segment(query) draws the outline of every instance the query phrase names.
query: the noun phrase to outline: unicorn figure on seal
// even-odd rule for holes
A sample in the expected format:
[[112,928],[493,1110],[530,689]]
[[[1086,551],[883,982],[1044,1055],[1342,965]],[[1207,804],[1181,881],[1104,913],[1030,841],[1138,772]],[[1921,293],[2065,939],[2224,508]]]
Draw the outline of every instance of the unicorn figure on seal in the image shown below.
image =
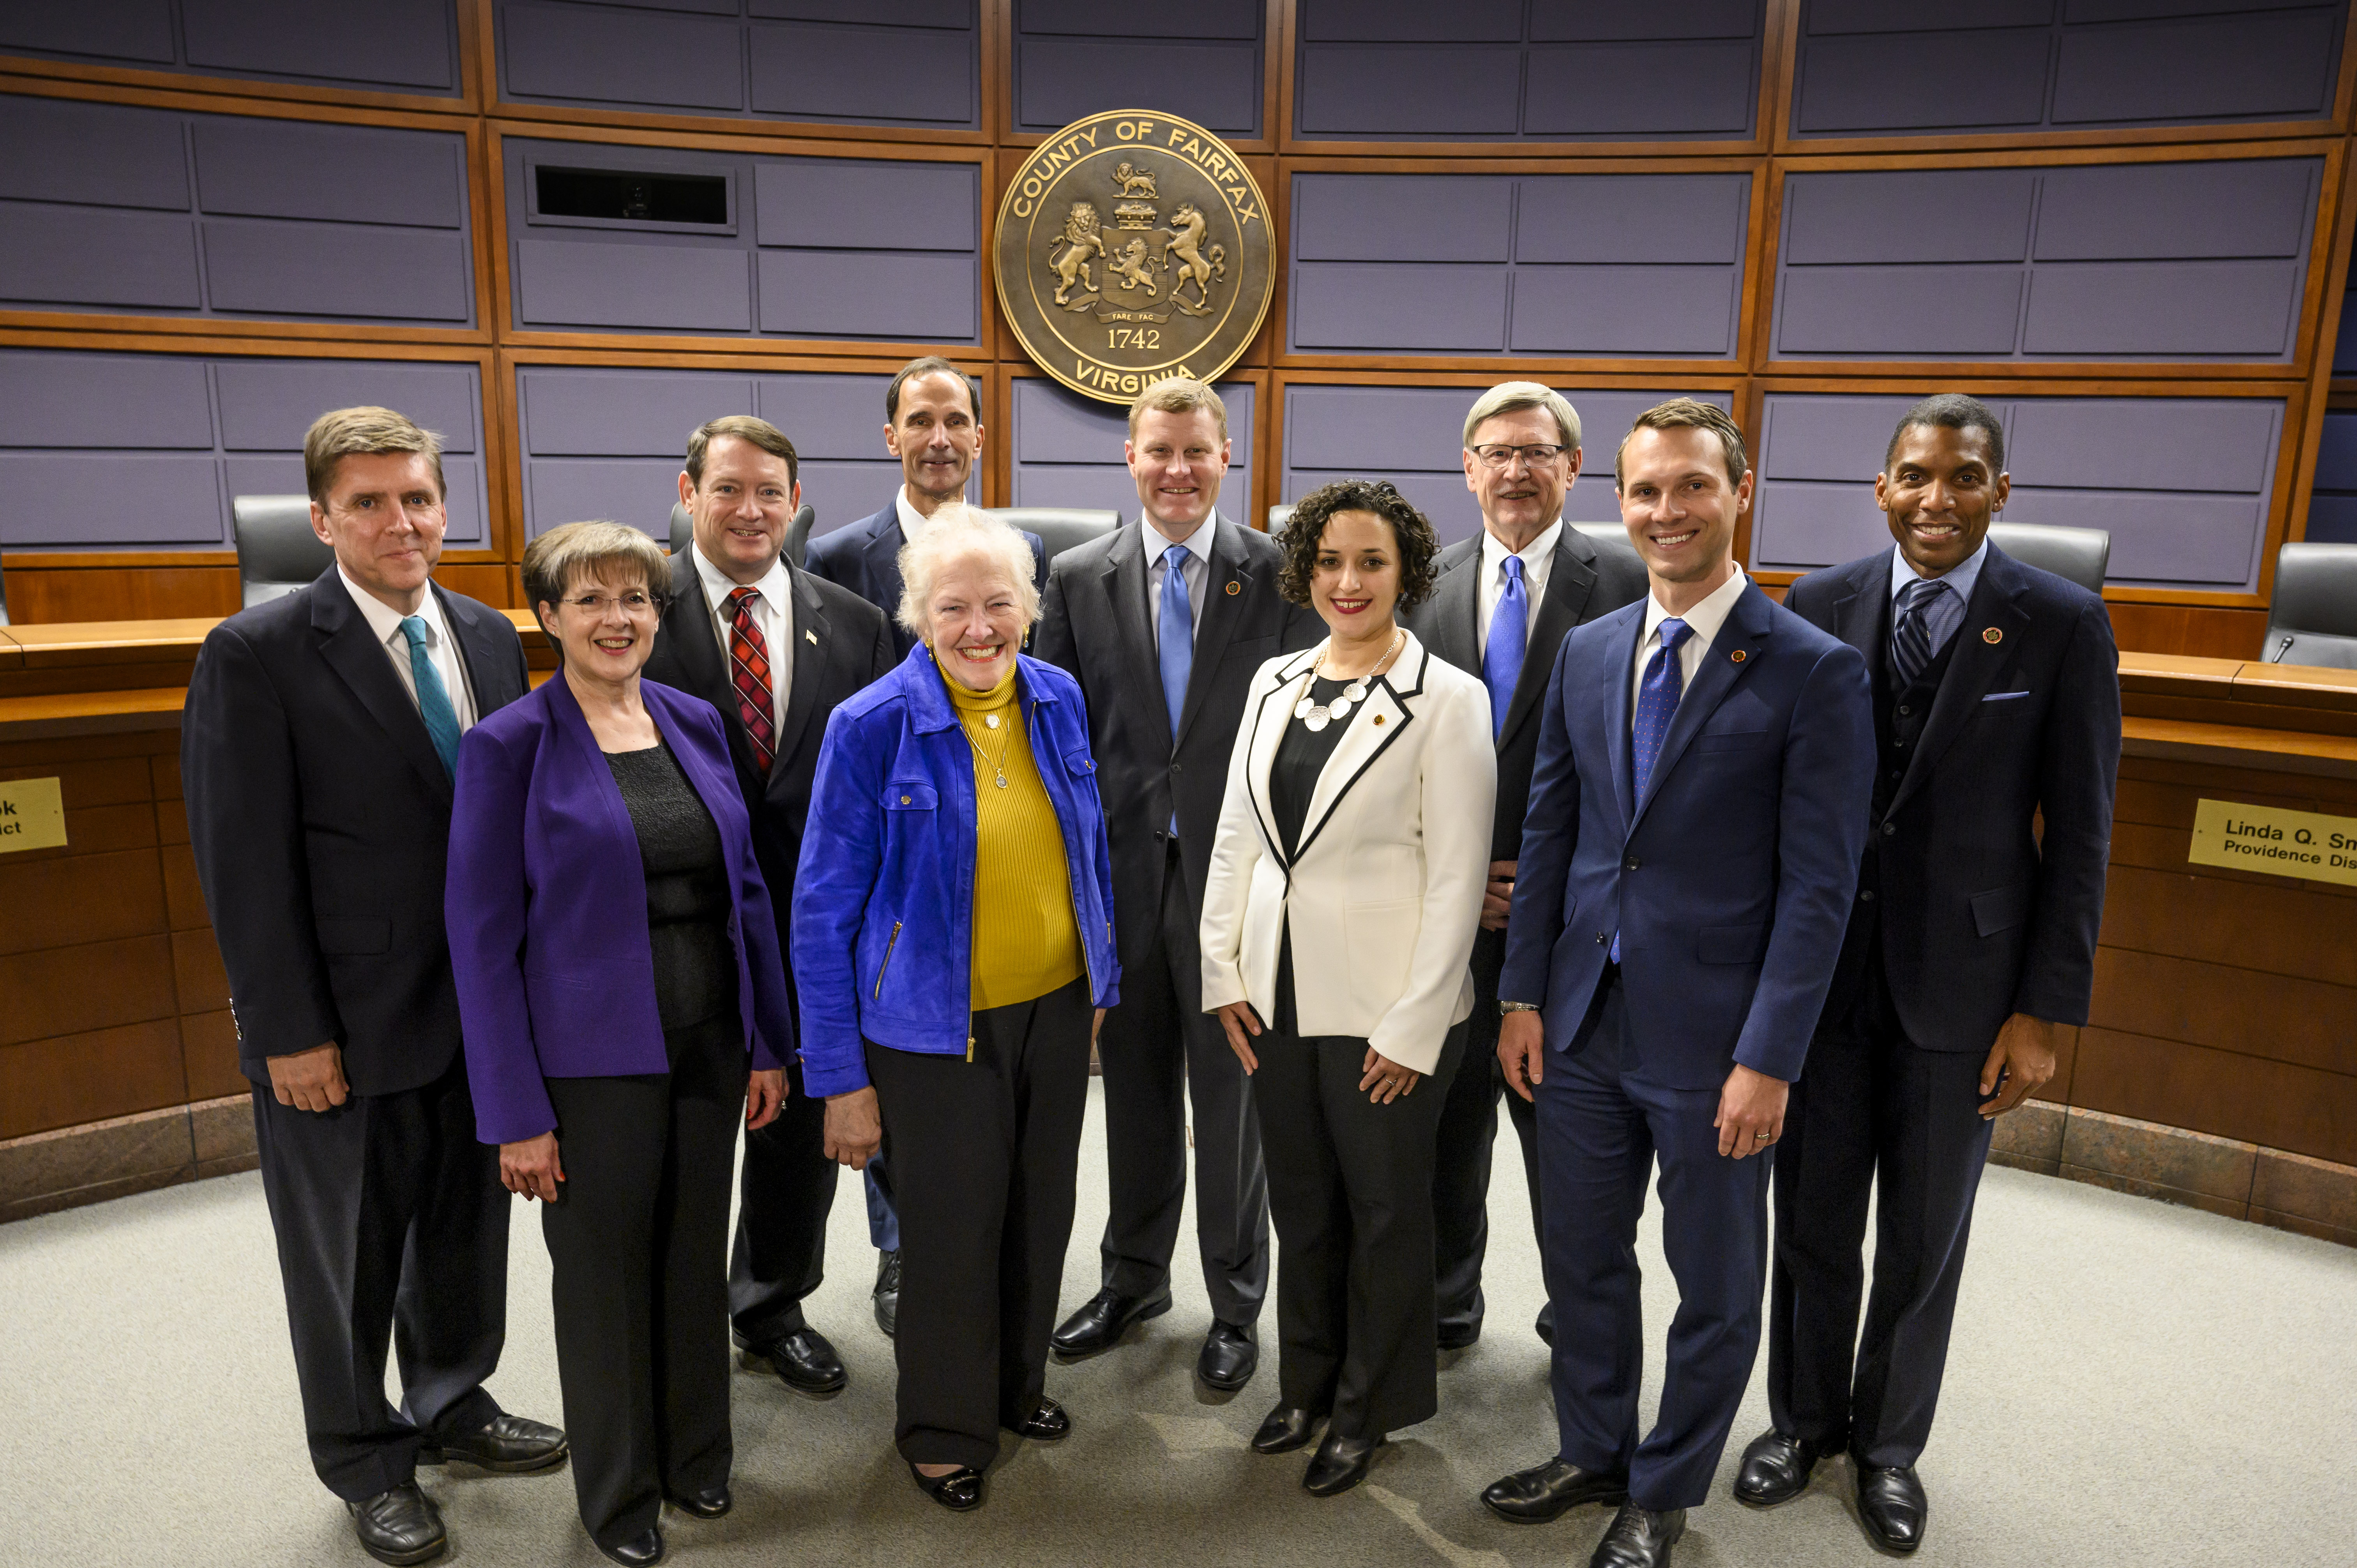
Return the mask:
[[[1171,233],[1162,240],[1161,265],[1168,267],[1174,253],[1180,260],[1171,284],[1173,303],[1185,314],[1199,316],[1209,313],[1208,284],[1215,278],[1224,282],[1225,248],[1214,242],[1206,252],[1202,246],[1208,221],[1190,201],[1179,206],[1170,220]],[[1199,303],[1191,306],[1179,297],[1181,289],[1190,281],[1198,287]]]

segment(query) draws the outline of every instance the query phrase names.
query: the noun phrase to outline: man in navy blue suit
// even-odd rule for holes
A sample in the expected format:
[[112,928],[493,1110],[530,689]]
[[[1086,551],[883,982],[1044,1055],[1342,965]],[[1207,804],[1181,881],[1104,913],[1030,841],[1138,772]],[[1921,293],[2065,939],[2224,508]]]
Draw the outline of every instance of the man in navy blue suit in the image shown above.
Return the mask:
[[[2053,1028],[2087,1020],[2122,730],[2115,643],[2101,596],[2010,558],[1986,538],[2008,489],[2000,424],[1976,399],[1946,393],[1917,403],[1898,424],[1875,488],[1897,546],[1801,579],[1786,606],[1863,654],[1874,679],[1878,756],[1862,874],[1837,973],[1789,1113],[1775,1168],[1776,1248],[1770,1336],[1770,1430],[1750,1444],[1734,1489],[1739,1499],[1765,1507],[1800,1495],[1819,1458],[1849,1450],[1862,1525],[1876,1545],[1902,1553],[1921,1545],[1928,1507],[1913,1466],[1927,1440],[1940,1389],[1976,1188],[1997,1117],[2054,1074]],[[1868,1195],[1878,1188],[1874,1283],[1859,1337]]]
[[[1733,534],[1753,490],[1741,433],[1716,406],[1676,398],[1640,415],[1615,460],[1623,524],[1649,570],[1648,597],[1572,630],[1556,657],[1533,778],[1500,984],[1500,1057],[1510,1089],[1535,1101],[1545,1279],[1555,1316],[1552,1379],[1559,1430],[1556,1457],[1493,1483],[1482,1500],[1503,1518],[1542,1523],[1585,1501],[1620,1503],[1590,1568],[1666,1568],[1689,1509],[1704,1502],[1756,1358],[1766,1263],[1769,1158],[1833,975],[1856,883],[1875,759],[1868,678],[1857,650],[1776,606],[1732,562]],[[1636,1232],[1653,1163],[1660,1162],[1663,1246],[1680,1290],[1656,1425],[1639,1440],[1642,1345]]]

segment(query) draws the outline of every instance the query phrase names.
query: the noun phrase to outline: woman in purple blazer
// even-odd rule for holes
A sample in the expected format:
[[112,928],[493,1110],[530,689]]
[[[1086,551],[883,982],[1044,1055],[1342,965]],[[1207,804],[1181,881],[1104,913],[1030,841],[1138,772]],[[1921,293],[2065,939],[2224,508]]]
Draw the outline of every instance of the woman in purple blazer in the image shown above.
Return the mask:
[[671,577],[663,553],[638,530],[599,521],[565,525],[535,539],[522,564],[525,589],[563,661],[560,674],[468,732],[459,748],[446,908],[479,1139],[500,1145],[501,1178],[511,1190],[546,1201],[543,1229],[553,1263],[555,1337],[580,1516],[601,1552],[622,1563],[651,1563],[664,1550],[658,1521],[665,1499],[693,1518],[716,1518],[731,1507],[726,1253],[736,1124],[766,1125],[786,1094],[782,1062],[795,1047],[775,924],[718,714],[705,701],[641,679]]

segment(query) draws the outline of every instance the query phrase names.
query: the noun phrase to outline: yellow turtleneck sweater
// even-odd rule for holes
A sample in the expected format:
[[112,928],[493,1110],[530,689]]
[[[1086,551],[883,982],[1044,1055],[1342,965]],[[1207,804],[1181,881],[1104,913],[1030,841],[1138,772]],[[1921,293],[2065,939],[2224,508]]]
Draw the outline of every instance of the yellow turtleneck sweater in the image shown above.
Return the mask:
[[942,671],[942,679],[955,707],[975,766],[977,853],[972,910],[971,1006],[977,1011],[1028,1001],[1054,992],[1084,972],[1061,828],[1033,756],[1017,693],[1013,668],[989,692],[974,692]]

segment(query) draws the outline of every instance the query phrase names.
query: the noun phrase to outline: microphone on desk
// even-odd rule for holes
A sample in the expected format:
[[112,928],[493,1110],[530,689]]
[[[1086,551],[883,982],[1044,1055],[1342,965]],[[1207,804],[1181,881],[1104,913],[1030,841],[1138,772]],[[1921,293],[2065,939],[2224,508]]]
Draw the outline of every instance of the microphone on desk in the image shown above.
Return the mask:
[[2266,660],[2267,662],[2281,662],[2297,639],[2296,635],[2287,635],[2282,639],[2275,653]]

